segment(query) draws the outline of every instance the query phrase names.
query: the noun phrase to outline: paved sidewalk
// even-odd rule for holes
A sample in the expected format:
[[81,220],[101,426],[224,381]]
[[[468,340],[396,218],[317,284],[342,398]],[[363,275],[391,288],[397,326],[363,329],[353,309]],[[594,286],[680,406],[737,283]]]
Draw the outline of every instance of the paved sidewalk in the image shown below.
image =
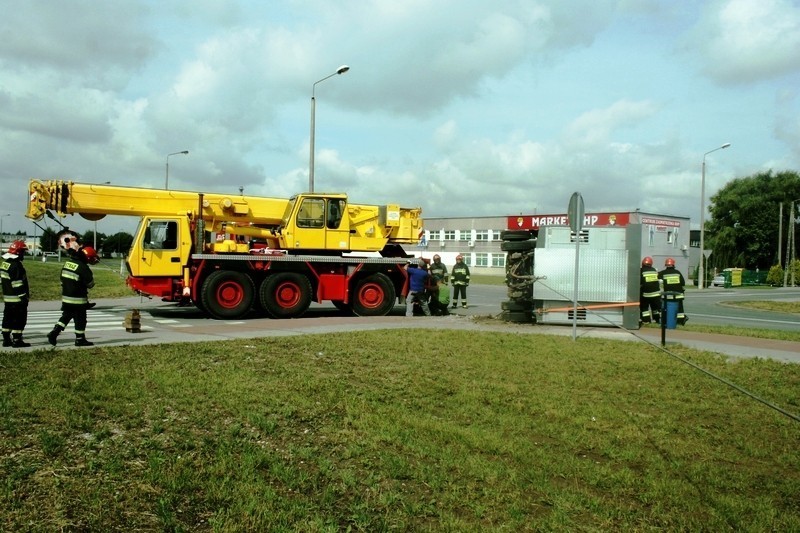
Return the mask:
[[[390,316],[374,317],[343,316],[334,309],[315,305],[308,315],[299,319],[276,320],[259,318],[234,321],[222,321],[203,318],[193,307],[181,308],[175,304],[141,297],[124,298],[98,300],[96,309],[90,312],[87,336],[99,346],[141,345],[177,342],[189,342],[261,337],[327,333],[346,331],[432,328],[472,331],[485,331],[572,336],[572,326],[539,325],[507,323],[488,315],[485,308],[458,309],[455,314],[443,317],[423,317],[405,318],[403,306],[398,306]],[[737,357],[766,358],[800,364],[800,342],[780,341],[685,331],[680,329],[666,331],[666,348],[679,344],[694,348]],[[26,350],[51,349],[44,336],[58,318],[60,306],[58,301],[37,301],[30,304],[26,339],[34,345]],[[589,337],[648,343],[661,346],[661,329],[648,328],[632,331],[611,327],[577,327],[578,338]],[[127,333],[122,324],[124,313],[133,308],[139,309],[142,315],[143,333]],[[58,349],[74,348],[71,324],[59,339]],[[31,323],[33,314],[44,318],[40,324]]]

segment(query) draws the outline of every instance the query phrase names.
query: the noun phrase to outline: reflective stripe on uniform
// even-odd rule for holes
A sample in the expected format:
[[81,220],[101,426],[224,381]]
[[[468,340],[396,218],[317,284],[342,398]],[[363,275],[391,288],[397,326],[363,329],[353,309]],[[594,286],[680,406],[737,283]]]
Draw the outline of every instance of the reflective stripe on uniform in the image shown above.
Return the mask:
[[80,297],[62,296],[62,301],[63,303],[79,305],[88,303],[88,297]]

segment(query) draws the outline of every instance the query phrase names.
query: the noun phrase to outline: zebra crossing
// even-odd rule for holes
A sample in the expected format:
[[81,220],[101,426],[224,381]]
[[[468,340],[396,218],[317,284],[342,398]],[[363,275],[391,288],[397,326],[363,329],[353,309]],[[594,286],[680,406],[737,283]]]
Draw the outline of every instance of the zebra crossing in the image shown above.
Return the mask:
[[[113,308],[109,309],[92,309],[87,312],[87,321],[88,319],[87,331],[92,332],[125,330],[124,323],[124,318],[129,309],[125,308]],[[26,336],[36,333],[40,333],[45,334],[52,330],[54,325],[59,319],[61,315],[61,310],[45,310],[29,311],[28,316],[27,324],[24,331]],[[141,329],[144,331],[150,330],[151,332],[153,328],[143,324]],[[71,322],[66,329],[69,334],[74,326]],[[0,312],[0,318],[4,313]]]

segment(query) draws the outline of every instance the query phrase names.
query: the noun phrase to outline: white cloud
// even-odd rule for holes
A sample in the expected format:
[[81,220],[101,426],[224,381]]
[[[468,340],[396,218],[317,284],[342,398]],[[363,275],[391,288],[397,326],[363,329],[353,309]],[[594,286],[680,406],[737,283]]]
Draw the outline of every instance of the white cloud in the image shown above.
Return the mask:
[[790,0],[729,0],[709,4],[709,10],[693,32],[691,44],[704,55],[704,72],[720,83],[743,83],[774,78],[800,71],[800,5]]

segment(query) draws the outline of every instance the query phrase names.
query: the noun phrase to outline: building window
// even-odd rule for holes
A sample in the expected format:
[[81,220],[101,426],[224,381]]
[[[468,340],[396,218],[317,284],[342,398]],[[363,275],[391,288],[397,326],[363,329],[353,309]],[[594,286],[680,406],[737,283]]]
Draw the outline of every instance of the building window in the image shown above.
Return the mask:
[[469,266],[473,266],[472,263],[472,254],[463,254],[463,257],[465,265]]
[[501,230],[491,230],[492,235],[491,240],[500,240],[500,236]]
[[505,268],[505,259],[506,258],[505,254],[491,254],[491,266],[496,267]]
[[488,241],[489,239],[489,230],[476,230],[475,239],[477,241]]
[[472,234],[471,230],[461,230],[459,231],[460,235],[460,240],[463,241],[468,241],[472,240],[471,236]]
[[455,241],[456,239],[456,234],[455,230],[445,230],[443,233],[443,240],[448,241]]
[[441,232],[438,230],[434,230],[429,232],[429,236],[428,241],[440,240],[441,239],[440,234],[441,236]]
[[480,267],[485,267],[489,266],[489,254],[485,253],[475,253],[476,257],[475,266]]

